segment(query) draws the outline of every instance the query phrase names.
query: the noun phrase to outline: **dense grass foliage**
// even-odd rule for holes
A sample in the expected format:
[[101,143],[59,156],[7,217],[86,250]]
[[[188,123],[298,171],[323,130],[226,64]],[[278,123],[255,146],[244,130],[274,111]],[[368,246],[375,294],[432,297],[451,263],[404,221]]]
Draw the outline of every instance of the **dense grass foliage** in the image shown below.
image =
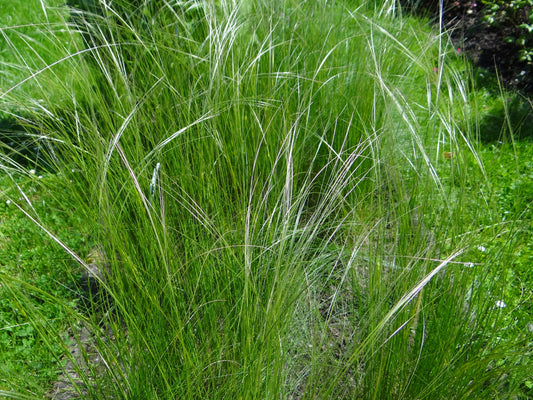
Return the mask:
[[[527,396],[529,374],[527,323],[509,333],[508,289],[511,266],[506,263],[524,226],[502,220],[498,201],[492,195],[491,179],[475,147],[477,108],[469,91],[468,69],[441,34],[421,29],[418,23],[395,15],[396,3],[353,1],[348,5],[334,2],[288,1],[151,2],[97,10],[89,15],[77,9],[58,35],[50,22],[50,41],[65,49],[63,34],[71,34],[69,56],[47,62],[46,73],[31,73],[11,87],[37,86],[43,89],[39,109],[18,90],[2,89],[16,98],[31,133],[47,143],[45,155],[30,160],[55,178],[39,181],[44,193],[57,195],[61,209],[83,222],[86,242],[102,248],[107,258],[100,281],[110,302],[102,307],[82,307],[63,300],[69,296],[46,290],[31,280],[18,286],[19,277],[7,268],[0,275],[13,303],[18,298],[25,316],[54,360],[70,356],[61,342],[61,328],[47,329],[49,315],[32,305],[32,298],[47,304],[58,297],[57,319],[73,332],[80,323],[91,331],[102,364],[78,370],[84,385],[77,388],[88,398],[228,398],[232,399],[425,398],[477,398]],[[87,246],[46,219],[26,187],[12,185],[3,194],[83,269]],[[24,162],[2,157],[5,172],[24,174]],[[37,394],[36,388],[6,385],[2,395]],[[514,210],[524,211],[527,201]]]

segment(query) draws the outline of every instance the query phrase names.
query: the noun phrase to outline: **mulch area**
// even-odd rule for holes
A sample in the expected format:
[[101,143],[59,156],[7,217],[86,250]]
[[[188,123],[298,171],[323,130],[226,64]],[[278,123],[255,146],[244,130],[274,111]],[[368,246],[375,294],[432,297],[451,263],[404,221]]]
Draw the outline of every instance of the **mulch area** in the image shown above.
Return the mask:
[[[530,97],[533,93],[533,86],[532,65],[525,62],[521,62],[518,58],[520,48],[516,45],[508,42],[505,38],[518,36],[518,29],[509,24],[498,27],[490,26],[483,20],[484,13],[482,1],[470,0],[443,0],[443,8],[442,21],[443,27],[449,34],[455,46],[464,54],[471,59],[476,66],[497,74],[504,87],[512,90],[516,89]],[[422,12],[430,17],[434,23],[438,23],[440,16],[439,0],[424,0],[414,12]]]

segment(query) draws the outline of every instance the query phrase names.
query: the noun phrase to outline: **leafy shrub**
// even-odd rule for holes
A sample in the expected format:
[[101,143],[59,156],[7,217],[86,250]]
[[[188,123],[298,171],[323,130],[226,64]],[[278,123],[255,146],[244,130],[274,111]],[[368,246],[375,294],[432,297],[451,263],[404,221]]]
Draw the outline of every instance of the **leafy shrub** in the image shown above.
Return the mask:
[[[462,0],[458,1],[446,0],[442,1],[442,10],[440,2],[433,0],[402,0],[401,3],[404,8],[418,14],[426,14],[432,19],[437,20],[441,11],[446,15],[450,13],[450,18],[457,23],[457,17],[461,19],[467,14],[476,21],[475,26],[479,22],[491,28],[495,28],[502,31],[506,42],[514,44],[518,50],[518,57],[517,61],[531,63],[533,59],[533,16],[531,12],[533,0],[482,0],[478,3],[474,0]],[[473,15],[477,13],[481,14],[479,20]],[[475,29],[484,29],[481,25]]]
[[533,14],[531,14],[532,0],[515,0],[509,1],[505,0],[483,0],[483,20],[491,26],[501,28],[511,28],[505,40],[516,45],[519,49],[519,61],[531,63],[533,60]]

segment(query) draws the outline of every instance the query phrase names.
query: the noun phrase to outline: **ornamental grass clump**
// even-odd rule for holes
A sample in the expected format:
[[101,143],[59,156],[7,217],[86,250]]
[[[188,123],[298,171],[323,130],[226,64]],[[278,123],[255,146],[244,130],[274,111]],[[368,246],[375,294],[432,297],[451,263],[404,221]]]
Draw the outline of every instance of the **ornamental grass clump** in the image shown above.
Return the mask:
[[[87,314],[71,308],[72,324],[80,320],[91,330],[101,362],[98,368],[80,369],[87,395],[96,398],[445,398],[483,392],[499,383],[497,373],[485,371],[499,356],[491,351],[492,341],[478,339],[496,324],[488,310],[495,303],[478,295],[474,285],[488,273],[482,268],[465,269],[475,219],[450,226],[449,219],[460,213],[460,201],[466,195],[468,174],[483,176],[479,165],[466,170],[466,159],[477,160],[468,129],[471,108],[461,73],[447,59],[454,56],[443,36],[420,30],[407,19],[394,19],[392,1],[375,7],[362,1],[347,6],[328,2],[184,2],[141,3],[119,11],[101,1],[106,14],[77,19],[69,28],[79,48],[60,61],[71,69],[71,85],[57,79],[45,83],[64,88],[62,103],[45,102],[28,120],[57,147],[50,161],[63,184],[52,188],[85,217],[92,230],[91,240],[104,251],[107,269],[100,283],[109,296],[109,307]],[[452,160],[441,159],[443,150],[463,155]],[[20,206],[33,218],[30,200]],[[79,41],[78,32],[90,33],[90,40]],[[83,268],[84,257],[69,249]],[[509,380],[508,392],[516,389]]]

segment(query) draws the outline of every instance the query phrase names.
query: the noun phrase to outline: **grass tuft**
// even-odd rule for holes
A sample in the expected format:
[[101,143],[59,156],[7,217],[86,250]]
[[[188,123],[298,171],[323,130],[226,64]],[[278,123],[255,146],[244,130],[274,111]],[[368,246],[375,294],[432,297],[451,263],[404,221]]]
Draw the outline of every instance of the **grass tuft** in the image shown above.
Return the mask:
[[[476,112],[468,83],[468,68],[442,35],[419,27],[418,22],[401,16],[393,1],[340,3],[319,1],[247,2],[152,2],[95,3],[94,10],[72,9],[73,18],[43,25],[58,52],[53,60],[41,59],[37,43],[16,59],[27,69],[1,96],[16,99],[16,115],[46,146],[39,158],[19,153],[8,142],[2,169],[14,178],[3,194],[47,240],[55,242],[72,261],[65,281],[93,270],[93,263],[85,261],[91,247],[99,250],[98,274],[93,275],[103,296],[83,303],[4,273],[0,276],[10,302],[18,308],[57,364],[75,371],[72,388],[88,398],[318,398],[408,398],[509,397],[526,393],[528,362],[516,352],[525,345],[523,333],[507,334],[509,313],[501,304],[509,285],[500,278],[511,270],[504,262],[519,228],[502,220],[486,187],[490,179],[474,140]],[[43,195],[58,199],[60,210],[75,210],[85,242],[68,244],[68,233],[50,223],[19,178],[39,182]],[[35,307],[36,298],[40,304],[57,304],[59,325],[49,329],[48,306]],[[4,389],[43,396],[42,388],[10,386]],[[28,162],[53,179],[40,180],[28,172]],[[66,329],[82,355],[73,357],[65,339]],[[41,95],[38,108],[31,99],[35,87]],[[83,346],[82,328],[87,331],[92,345]],[[494,251],[480,251],[493,239]],[[50,383],[58,367],[48,367]],[[11,27],[20,39],[23,30]]]

